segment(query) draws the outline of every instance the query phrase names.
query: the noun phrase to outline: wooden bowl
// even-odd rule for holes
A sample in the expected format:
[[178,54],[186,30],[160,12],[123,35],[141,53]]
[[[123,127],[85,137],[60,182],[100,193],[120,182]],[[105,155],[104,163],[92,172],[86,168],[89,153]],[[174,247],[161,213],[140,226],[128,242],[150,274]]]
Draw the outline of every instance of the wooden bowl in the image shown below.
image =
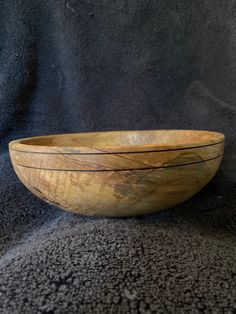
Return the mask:
[[204,187],[212,178],[218,169],[222,159],[224,148],[224,134],[206,131],[178,130],[149,130],[147,131],[123,131],[84,133],[27,138],[14,141],[9,144],[11,159],[16,173],[25,186],[37,196],[49,203],[72,212],[88,215],[119,216],[130,216],[155,212],[174,206],[188,199]]

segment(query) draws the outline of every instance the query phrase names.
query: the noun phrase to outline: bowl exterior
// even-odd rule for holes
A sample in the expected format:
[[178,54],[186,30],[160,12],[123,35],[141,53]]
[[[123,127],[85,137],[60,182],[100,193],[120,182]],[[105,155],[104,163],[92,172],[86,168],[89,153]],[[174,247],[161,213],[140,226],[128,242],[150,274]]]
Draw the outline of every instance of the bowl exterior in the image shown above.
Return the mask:
[[23,152],[14,147],[10,147],[11,159],[16,173],[25,186],[37,196],[51,204],[70,211],[86,215],[119,216],[131,216],[156,212],[176,205],[188,199],[204,187],[212,178],[218,169],[222,159],[224,147],[224,142],[217,144],[194,148],[150,152],[126,153],[79,154],[71,152],[50,154],[43,152]]

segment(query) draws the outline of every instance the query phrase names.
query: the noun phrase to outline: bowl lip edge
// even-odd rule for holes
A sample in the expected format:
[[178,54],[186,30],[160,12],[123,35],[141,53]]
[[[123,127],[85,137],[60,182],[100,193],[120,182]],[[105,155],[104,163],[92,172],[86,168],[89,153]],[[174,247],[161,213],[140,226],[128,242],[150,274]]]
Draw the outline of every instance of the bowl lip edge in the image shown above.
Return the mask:
[[[225,140],[225,135],[220,132],[211,131],[207,130],[183,129],[155,129],[151,130],[133,130],[111,131],[89,132],[68,133],[56,134],[52,134],[46,135],[21,138],[12,141],[8,144],[10,153],[12,151],[20,152],[54,154],[60,153],[67,154],[103,154],[132,153],[139,153],[164,151],[179,150],[184,149],[205,147],[220,144],[224,144]],[[43,138],[53,137],[68,136],[84,134],[110,133],[123,132],[149,132],[152,131],[175,131],[198,132],[202,132],[211,134],[216,136],[216,138],[212,138],[208,140],[198,140],[200,141],[186,143],[186,142],[175,144],[177,143],[172,142],[165,144],[160,144],[155,143],[151,144],[133,145],[116,145],[92,146],[87,146],[83,145],[79,146],[54,146],[27,144],[21,142],[24,141]]]

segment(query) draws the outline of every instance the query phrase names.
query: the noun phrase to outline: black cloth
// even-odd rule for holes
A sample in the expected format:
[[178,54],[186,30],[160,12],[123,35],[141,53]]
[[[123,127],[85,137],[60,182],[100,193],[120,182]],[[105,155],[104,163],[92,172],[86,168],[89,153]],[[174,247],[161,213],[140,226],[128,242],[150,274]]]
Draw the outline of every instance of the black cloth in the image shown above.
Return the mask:
[[[235,129],[236,69],[236,1],[140,0],[0,0],[0,313],[125,313],[236,313],[236,217],[235,213],[236,199],[236,133]],[[208,186],[192,199],[177,207],[152,215],[126,219],[90,218],[68,213],[48,205],[31,194],[18,180],[10,163],[7,145],[10,140],[27,136],[85,131],[140,129],[159,129],[163,128],[202,129],[221,131],[226,135],[226,151],[220,171]]]

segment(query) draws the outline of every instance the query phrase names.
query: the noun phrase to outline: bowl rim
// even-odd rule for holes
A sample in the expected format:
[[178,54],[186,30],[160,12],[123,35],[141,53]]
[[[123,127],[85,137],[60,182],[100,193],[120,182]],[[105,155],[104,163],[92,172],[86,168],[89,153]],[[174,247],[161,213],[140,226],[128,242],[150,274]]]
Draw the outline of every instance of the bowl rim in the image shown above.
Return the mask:
[[[205,147],[219,144],[223,144],[225,141],[225,134],[218,132],[205,130],[185,129],[150,129],[148,130],[124,130],[92,132],[67,133],[63,134],[56,134],[30,137],[22,138],[14,140],[9,143],[9,150],[23,153],[50,154],[93,154],[134,153],[151,152],[166,151],[186,149],[195,148]],[[78,146],[37,145],[24,143],[22,142],[53,137],[68,136],[74,136],[84,134],[90,134],[91,136],[100,133],[114,133],[121,132],[119,133],[127,132],[125,133],[140,132],[140,133],[147,132],[154,132],[156,131],[163,132],[167,131],[186,132],[195,132],[208,133],[210,138],[207,140],[201,140],[192,142],[174,143],[176,142],[163,143],[159,143],[136,145],[137,144],[129,145],[120,145],[88,146],[84,145]]]

